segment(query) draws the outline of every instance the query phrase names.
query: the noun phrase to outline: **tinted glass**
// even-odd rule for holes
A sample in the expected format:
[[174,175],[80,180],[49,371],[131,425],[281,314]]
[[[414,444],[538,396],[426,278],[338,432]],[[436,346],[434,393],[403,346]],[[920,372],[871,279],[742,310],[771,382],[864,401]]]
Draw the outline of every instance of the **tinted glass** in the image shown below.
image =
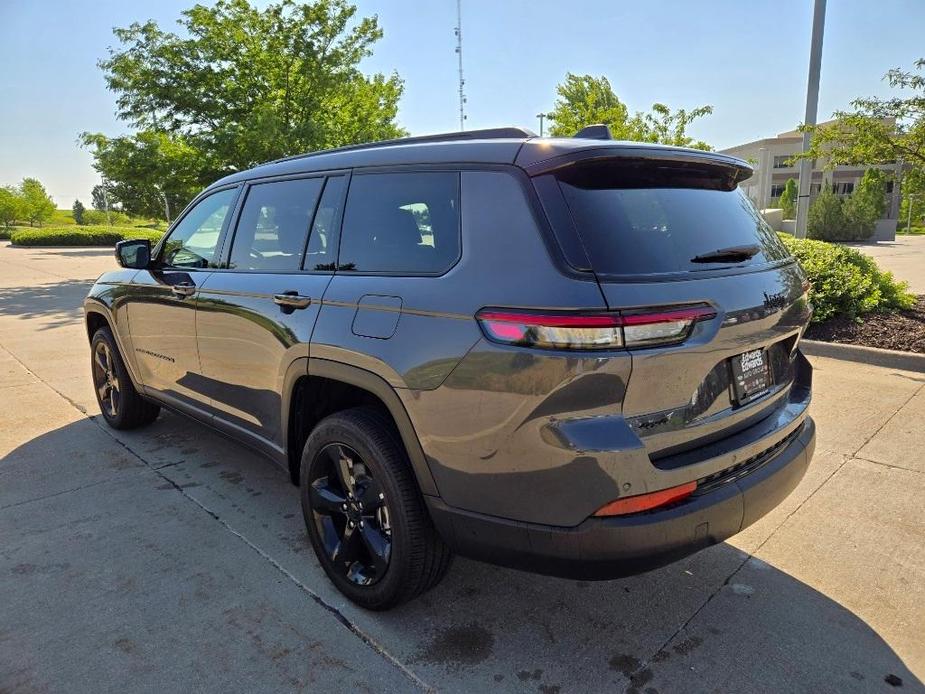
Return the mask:
[[326,182],[322,196],[315,215],[309,240],[307,256],[305,264],[305,269],[324,270],[334,270],[336,262],[338,221],[345,180],[343,176],[329,178]]
[[230,268],[241,270],[270,271],[287,271],[298,270],[301,266],[309,226],[323,183],[322,178],[309,178],[272,182],[251,186],[239,217],[231,251]]
[[210,195],[202,200],[184,216],[171,233],[161,250],[161,259],[164,264],[174,267],[199,268],[209,267],[213,262],[217,243],[224,223],[236,195],[238,189],[227,189]]
[[459,257],[459,177],[457,173],[443,172],[354,175],[351,181],[345,210],[338,269],[364,272],[439,273],[449,269]]
[[[699,180],[688,171],[678,177],[660,168],[630,179],[622,175],[611,175],[600,167],[588,167],[583,171],[560,175],[560,185],[594,269],[597,273],[626,275],[696,271],[767,263],[788,257],[788,252],[748,198],[739,189],[727,190],[727,182],[706,178]],[[722,250],[748,247],[755,254],[747,259],[724,259],[719,262],[692,262],[693,258]]]

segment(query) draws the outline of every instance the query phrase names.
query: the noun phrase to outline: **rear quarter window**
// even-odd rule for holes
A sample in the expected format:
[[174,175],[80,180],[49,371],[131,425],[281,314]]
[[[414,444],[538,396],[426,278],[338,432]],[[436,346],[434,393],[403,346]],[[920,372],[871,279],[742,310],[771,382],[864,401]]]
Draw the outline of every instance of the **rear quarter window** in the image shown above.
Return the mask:
[[[789,253],[749,199],[737,188],[729,190],[727,181],[716,177],[691,175],[691,171],[662,166],[642,168],[605,166],[586,166],[558,174],[559,185],[592,266],[596,273],[611,275],[628,275],[700,272],[733,267],[747,268],[787,259]],[[703,263],[703,257],[727,249],[744,249],[752,254],[750,258]]]

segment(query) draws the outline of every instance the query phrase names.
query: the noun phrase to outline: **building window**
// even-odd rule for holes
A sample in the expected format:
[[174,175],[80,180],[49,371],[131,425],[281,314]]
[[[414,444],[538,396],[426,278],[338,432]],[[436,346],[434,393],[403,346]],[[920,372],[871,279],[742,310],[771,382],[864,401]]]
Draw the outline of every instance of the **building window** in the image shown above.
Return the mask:
[[832,189],[834,193],[841,195],[848,195],[852,193],[854,189],[854,182],[837,182],[833,184]]
[[893,193],[893,188],[894,182],[892,181],[887,181],[886,183],[886,187],[885,191],[888,195]]
[[820,193],[821,191],[821,183],[811,183],[810,188],[810,194],[812,195],[816,195]]
[[785,188],[785,184],[772,184],[770,192],[770,198],[776,198],[780,197],[783,193]]
[[773,168],[791,168],[790,160],[793,155],[784,155],[782,156],[775,156],[773,160]]

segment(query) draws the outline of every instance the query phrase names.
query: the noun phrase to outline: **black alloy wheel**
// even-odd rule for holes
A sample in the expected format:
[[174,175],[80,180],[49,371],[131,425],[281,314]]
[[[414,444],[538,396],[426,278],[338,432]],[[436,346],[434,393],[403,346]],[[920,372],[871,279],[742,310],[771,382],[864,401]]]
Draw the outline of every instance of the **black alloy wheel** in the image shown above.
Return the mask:
[[119,416],[121,397],[121,384],[117,373],[112,351],[106,341],[100,340],[94,346],[92,369],[94,386],[97,392],[98,401],[101,409],[108,418],[115,418]]
[[392,545],[390,518],[385,495],[358,451],[344,443],[329,443],[317,454],[319,459],[313,469],[327,473],[311,481],[310,500],[314,521],[324,549],[333,567],[354,584],[365,586],[374,584],[384,576],[389,567]]

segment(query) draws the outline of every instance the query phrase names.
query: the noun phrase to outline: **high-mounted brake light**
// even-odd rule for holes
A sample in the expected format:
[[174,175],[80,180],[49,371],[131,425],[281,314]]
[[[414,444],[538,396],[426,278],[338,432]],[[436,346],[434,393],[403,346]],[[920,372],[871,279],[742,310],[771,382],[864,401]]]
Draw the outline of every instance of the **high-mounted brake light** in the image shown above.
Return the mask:
[[643,347],[675,344],[687,338],[696,322],[715,317],[716,311],[707,305],[697,305],[674,308],[665,308],[619,313],[543,313],[527,311],[486,309],[479,312],[476,317],[487,337],[494,342],[541,348],[582,350]]
[[650,493],[630,496],[615,500],[607,504],[594,513],[595,517],[625,515],[650,510],[681,501],[691,495],[696,490],[697,484],[695,480],[684,484]]

